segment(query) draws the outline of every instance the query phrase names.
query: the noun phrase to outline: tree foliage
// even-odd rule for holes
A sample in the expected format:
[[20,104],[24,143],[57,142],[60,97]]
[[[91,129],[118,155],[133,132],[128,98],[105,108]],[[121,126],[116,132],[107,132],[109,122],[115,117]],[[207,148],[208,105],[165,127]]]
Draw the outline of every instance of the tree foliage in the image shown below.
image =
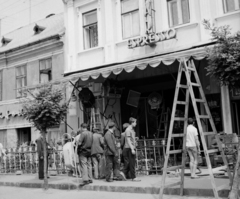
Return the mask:
[[61,90],[59,89],[54,89],[50,86],[46,87],[42,87],[35,95],[31,94],[33,97],[33,99],[30,99],[24,102],[23,107],[23,116],[33,124],[38,130],[43,131],[53,126],[58,125],[59,125],[66,115],[68,106],[67,103],[63,102],[63,95]]
[[229,88],[240,88],[240,31],[235,34],[231,34],[231,30],[228,25],[217,27],[211,25],[209,21],[204,20],[203,24],[206,29],[211,31],[212,38],[216,43],[213,48],[207,48],[208,60],[209,65],[206,68],[207,74],[216,78],[222,85],[229,86]]

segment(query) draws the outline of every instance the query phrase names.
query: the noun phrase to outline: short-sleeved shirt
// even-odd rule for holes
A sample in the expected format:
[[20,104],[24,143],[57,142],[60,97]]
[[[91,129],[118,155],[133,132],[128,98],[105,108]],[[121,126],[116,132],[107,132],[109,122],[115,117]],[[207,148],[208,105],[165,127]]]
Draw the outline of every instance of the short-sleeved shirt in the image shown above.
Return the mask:
[[135,134],[136,134],[132,126],[130,126],[126,129],[125,134],[125,143],[124,148],[130,148],[130,147],[127,141],[127,138],[130,138],[130,141],[134,148],[135,148]]
[[197,145],[195,140],[195,136],[199,135],[198,134],[198,132],[196,128],[192,125],[188,125],[187,129],[186,142],[186,146],[189,147],[196,147]]

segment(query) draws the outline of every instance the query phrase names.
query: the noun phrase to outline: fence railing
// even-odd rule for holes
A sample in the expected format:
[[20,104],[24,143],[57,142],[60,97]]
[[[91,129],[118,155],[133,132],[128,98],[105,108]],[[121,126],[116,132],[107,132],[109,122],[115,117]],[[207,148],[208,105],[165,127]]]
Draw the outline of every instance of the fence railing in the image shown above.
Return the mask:
[[[136,170],[138,174],[148,175],[161,173],[161,170],[163,166],[166,147],[166,139],[143,139],[137,141],[136,156]],[[16,149],[17,148],[6,149],[6,154],[3,158],[1,165],[0,173],[5,174],[13,174],[20,171],[23,173],[33,174],[38,172],[38,156],[36,151],[36,147],[23,147]],[[63,156],[62,147],[57,147],[53,152],[49,154],[48,159],[48,165],[49,171],[56,171],[57,175],[65,174],[68,170],[65,165]],[[170,158],[169,164],[174,165],[175,158]]]

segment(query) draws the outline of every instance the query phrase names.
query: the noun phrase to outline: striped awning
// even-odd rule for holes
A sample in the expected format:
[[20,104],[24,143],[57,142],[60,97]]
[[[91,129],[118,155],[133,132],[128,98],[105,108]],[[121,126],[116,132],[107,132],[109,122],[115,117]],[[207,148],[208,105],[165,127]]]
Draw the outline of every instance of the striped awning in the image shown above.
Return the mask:
[[206,47],[199,47],[201,48],[196,48],[179,52],[171,53],[164,55],[151,56],[151,57],[128,61],[109,64],[100,66],[90,69],[82,71],[77,71],[63,74],[68,79],[73,82],[75,82],[78,80],[86,81],[91,79],[94,80],[98,79],[99,77],[108,78],[111,74],[118,75],[124,71],[128,73],[131,73],[136,68],[140,69],[138,70],[143,70],[149,67],[155,68],[163,64],[168,66],[172,64],[177,60],[180,61],[184,57],[186,61],[192,58],[199,60],[204,59],[206,56]]

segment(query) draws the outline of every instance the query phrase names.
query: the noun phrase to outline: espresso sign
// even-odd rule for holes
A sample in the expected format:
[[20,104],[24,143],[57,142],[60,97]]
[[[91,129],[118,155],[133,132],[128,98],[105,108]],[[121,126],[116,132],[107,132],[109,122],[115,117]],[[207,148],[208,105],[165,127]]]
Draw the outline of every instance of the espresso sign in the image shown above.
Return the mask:
[[176,30],[174,29],[168,29],[170,30],[160,32],[158,33],[150,33],[147,35],[138,37],[133,39],[129,39],[128,42],[128,48],[131,49],[138,47],[142,47],[146,45],[150,45],[155,43],[167,40],[172,39],[176,37]]

